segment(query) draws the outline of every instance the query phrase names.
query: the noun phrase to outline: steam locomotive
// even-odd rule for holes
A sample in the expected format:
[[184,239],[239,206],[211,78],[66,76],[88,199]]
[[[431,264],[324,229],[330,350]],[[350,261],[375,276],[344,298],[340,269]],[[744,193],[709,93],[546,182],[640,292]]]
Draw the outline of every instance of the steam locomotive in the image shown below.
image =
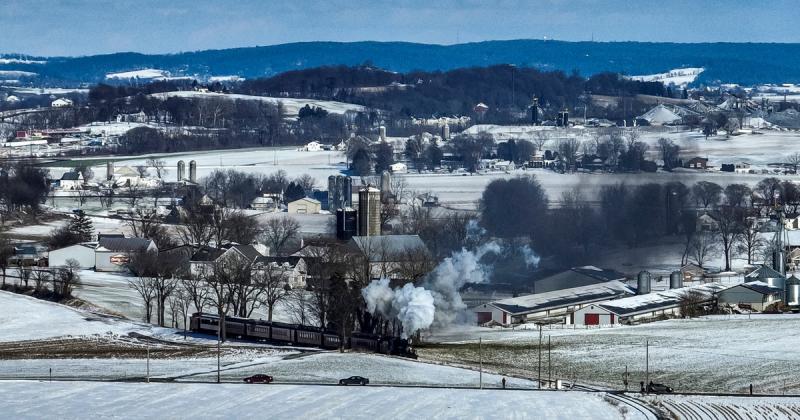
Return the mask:
[[[414,358],[417,357],[407,340],[397,337],[389,337],[371,334],[359,333],[354,333],[349,337],[344,337],[344,344],[336,332],[311,326],[266,321],[246,318],[230,317],[225,317],[225,333],[226,337],[274,344],[321,348],[326,349],[337,349],[342,346],[349,349]],[[218,335],[220,320],[217,315],[205,313],[195,313],[191,316],[190,329],[193,332]]]

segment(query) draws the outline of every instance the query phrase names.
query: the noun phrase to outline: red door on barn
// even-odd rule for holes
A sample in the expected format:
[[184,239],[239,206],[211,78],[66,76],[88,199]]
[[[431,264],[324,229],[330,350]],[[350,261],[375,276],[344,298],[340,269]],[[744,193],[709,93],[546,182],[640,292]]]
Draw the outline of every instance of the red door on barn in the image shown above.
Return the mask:
[[492,320],[492,313],[490,312],[478,312],[476,313],[477,317],[477,323],[480,325],[488,322]]
[[584,324],[587,325],[599,325],[599,314],[585,314],[584,320]]

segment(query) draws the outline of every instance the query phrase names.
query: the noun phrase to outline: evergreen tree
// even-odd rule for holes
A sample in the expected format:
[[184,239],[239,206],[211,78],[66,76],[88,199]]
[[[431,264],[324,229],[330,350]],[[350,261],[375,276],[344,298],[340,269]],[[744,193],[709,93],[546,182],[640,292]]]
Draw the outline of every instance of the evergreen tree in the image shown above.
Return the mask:
[[370,154],[364,149],[359,149],[354,155],[352,162],[352,168],[358,176],[364,176],[370,174],[371,160]]
[[394,163],[393,156],[393,149],[391,145],[387,143],[382,143],[378,145],[376,153],[375,172],[376,174],[380,174],[385,170],[389,170],[391,165]]
[[79,211],[76,215],[70,222],[68,228],[80,242],[84,242],[91,241],[94,235],[94,229],[91,220],[83,211]]
[[287,203],[297,200],[306,196],[305,191],[302,186],[294,182],[291,182],[286,189],[285,194],[284,192],[284,197]]
[[441,161],[443,157],[443,153],[441,149],[434,143],[436,142],[431,142],[428,146],[425,151],[427,165],[428,169],[432,170],[437,167],[441,166]]

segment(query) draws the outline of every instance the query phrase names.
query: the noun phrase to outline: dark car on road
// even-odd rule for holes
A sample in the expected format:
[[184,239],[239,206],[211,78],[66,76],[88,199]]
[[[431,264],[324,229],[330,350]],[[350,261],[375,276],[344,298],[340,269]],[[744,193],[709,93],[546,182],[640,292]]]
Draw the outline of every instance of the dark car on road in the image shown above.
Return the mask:
[[273,377],[268,375],[262,374],[257,374],[246,378],[244,378],[244,382],[249,383],[261,383],[268,384],[272,382],[273,382]]
[[651,382],[648,386],[648,392],[651,393],[658,393],[656,394],[665,393],[672,393],[674,389],[666,385],[657,383],[653,383]]
[[369,379],[359,376],[351,376],[351,377],[339,380],[339,385],[366,385],[369,383]]

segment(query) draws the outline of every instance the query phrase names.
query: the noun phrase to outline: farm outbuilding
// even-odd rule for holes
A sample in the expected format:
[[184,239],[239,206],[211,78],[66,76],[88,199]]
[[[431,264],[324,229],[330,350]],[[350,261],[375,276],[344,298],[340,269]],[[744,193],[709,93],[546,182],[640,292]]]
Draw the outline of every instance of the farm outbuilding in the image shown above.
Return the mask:
[[693,305],[706,305],[714,302],[716,294],[728,287],[720,283],[703,284],[637,295],[600,303],[593,305],[575,313],[572,321],[577,325],[603,325],[604,320],[609,324],[628,323],[661,317],[679,316],[683,306],[689,302]]
[[557,319],[567,324],[572,323],[572,312],[591,304],[612,300],[630,295],[634,292],[621,281],[610,281],[602,283],[504,299],[474,307],[472,311],[476,316],[479,324],[493,323],[501,325],[508,325],[543,319]]
[[49,251],[48,262],[49,267],[61,267],[66,266],[68,259],[73,259],[79,263],[81,269],[88,269],[95,266],[95,249],[97,245],[96,243],[81,243]]
[[762,311],[770,305],[783,299],[783,289],[773,286],[761,281],[750,281],[752,282],[743,283],[719,292],[718,299],[718,304],[736,305],[744,309],[750,309],[758,311]]
[[101,238],[95,251],[95,271],[104,271],[108,272],[121,271],[126,271],[132,256],[137,253],[142,252],[157,252],[157,248],[155,244],[152,240],[141,238]]
[[287,204],[288,213],[293,214],[318,214],[321,210],[321,202],[318,200],[306,197],[291,202]]

